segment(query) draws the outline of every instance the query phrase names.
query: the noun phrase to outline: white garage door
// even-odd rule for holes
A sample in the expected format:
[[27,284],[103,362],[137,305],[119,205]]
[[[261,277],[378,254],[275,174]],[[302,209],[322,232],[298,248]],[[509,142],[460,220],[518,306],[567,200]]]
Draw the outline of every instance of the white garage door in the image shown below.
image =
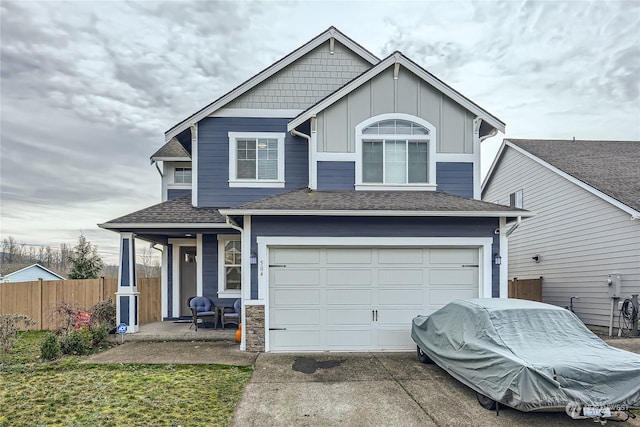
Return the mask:
[[338,351],[403,350],[416,348],[410,337],[411,319],[417,315],[431,313],[455,298],[472,298],[478,296],[479,279],[478,266],[479,250],[475,248],[309,248],[271,247],[269,253],[269,346],[271,351],[314,351],[323,350]]

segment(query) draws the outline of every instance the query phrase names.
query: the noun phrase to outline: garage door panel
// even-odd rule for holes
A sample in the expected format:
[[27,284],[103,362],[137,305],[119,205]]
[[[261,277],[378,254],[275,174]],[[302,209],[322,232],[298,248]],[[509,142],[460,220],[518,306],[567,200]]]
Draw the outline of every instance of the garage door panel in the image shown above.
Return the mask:
[[378,290],[378,305],[403,305],[407,306],[414,305],[423,305],[424,291],[422,288],[416,288],[414,289],[386,289]]
[[320,278],[320,269],[303,269],[281,268],[274,268],[272,273],[276,283],[280,286],[285,286],[289,285],[298,287],[303,284],[306,286],[313,285],[318,285],[321,283]]
[[320,255],[318,251],[314,249],[304,248],[280,248],[276,251],[271,251],[270,256],[271,264],[286,264],[290,265],[297,264],[316,264],[320,262]]
[[331,309],[327,310],[327,316],[326,321],[328,326],[346,326],[351,327],[355,325],[370,326],[373,319],[372,310],[367,308],[368,309],[347,309],[337,310]]
[[377,324],[382,327],[387,327],[394,325],[406,329],[404,330],[410,329],[412,320],[415,316],[423,314],[423,306],[412,306],[414,307],[394,308],[390,308],[386,307],[378,309]]
[[372,305],[372,296],[371,289],[365,288],[359,289],[326,289],[326,304],[329,306],[350,305],[348,306],[365,304],[368,305]]
[[473,264],[478,262],[478,253],[477,249],[457,248],[439,248],[430,250],[430,264]]
[[429,301],[432,306],[443,306],[455,299],[476,298],[478,293],[478,289],[468,288],[449,288],[447,289],[431,289],[429,292]]
[[380,248],[378,251],[378,262],[381,264],[424,264],[424,249],[420,248]]
[[432,286],[443,285],[449,285],[470,284],[476,281],[478,274],[477,268],[469,267],[464,267],[457,269],[430,269],[430,283]]
[[320,289],[288,289],[277,289],[272,292],[271,299],[271,305],[276,307],[286,305],[290,306],[305,305],[318,305],[320,300]]
[[283,350],[313,350],[319,348],[321,344],[321,334],[319,330],[315,329],[302,329],[298,330],[282,330],[270,331],[270,344],[275,348]]
[[326,269],[326,284],[329,286],[356,285],[370,287],[372,278],[372,271],[369,269]]
[[377,345],[381,348],[389,350],[398,350],[415,349],[415,344],[411,338],[410,333],[410,329],[391,329],[387,330],[385,329],[377,331]]
[[371,330],[357,330],[331,329],[327,329],[326,342],[329,347],[338,347],[335,349],[356,349],[358,348],[367,349],[371,348],[373,343]]
[[321,312],[318,308],[314,310],[308,309],[279,308],[273,313],[271,322],[275,328],[281,325],[294,326],[306,325],[319,327],[321,324]]
[[326,249],[326,260],[327,264],[370,264],[372,261],[372,249],[363,249],[355,250],[351,248],[333,248],[329,249]]
[[378,283],[381,285],[415,285],[422,286],[424,279],[424,273],[422,269],[380,269],[378,272]]

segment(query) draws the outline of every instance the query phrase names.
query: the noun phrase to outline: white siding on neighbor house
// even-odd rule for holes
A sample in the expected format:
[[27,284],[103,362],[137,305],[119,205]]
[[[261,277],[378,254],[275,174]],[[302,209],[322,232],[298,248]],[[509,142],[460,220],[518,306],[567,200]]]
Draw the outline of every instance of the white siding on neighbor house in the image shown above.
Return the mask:
[[474,115],[405,68],[401,67],[396,81],[393,77],[393,67],[390,67],[317,115],[318,123],[318,152],[351,153],[355,152],[355,126],[368,118],[386,113],[404,113],[422,118],[435,126],[437,130],[437,153],[473,154],[473,123]]
[[228,104],[224,107],[230,109],[238,108],[261,109],[305,109],[336,90],[355,77],[371,67],[369,63],[343,45],[336,41],[333,54],[330,53],[329,40],[282,70]]
[[[568,307],[571,296],[580,296],[574,303],[574,311],[586,324],[608,326],[611,302],[607,284],[607,273],[622,273],[622,296],[640,293],[640,221],[632,220],[630,215],[599,198],[511,148],[506,148],[483,193],[483,200],[508,204],[510,193],[523,189],[524,209],[536,212],[536,217],[523,220],[521,225],[509,238],[509,278],[517,277],[522,279],[543,276],[543,302]],[[538,254],[542,259],[538,264],[531,258]]]

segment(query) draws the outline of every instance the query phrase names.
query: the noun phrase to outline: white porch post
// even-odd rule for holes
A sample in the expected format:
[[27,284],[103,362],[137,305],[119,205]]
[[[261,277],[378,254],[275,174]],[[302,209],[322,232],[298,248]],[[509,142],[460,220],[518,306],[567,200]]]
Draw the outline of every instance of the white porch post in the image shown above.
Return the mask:
[[500,232],[499,236],[500,246],[501,264],[499,267],[500,275],[499,273],[500,281],[500,298],[508,298],[508,277],[509,255],[508,240],[506,222],[506,217],[500,217]]
[[139,326],[139,294],[137,290],[136,265],[135,242],[135,234],[131,233],[121,233],[120,258],[118,280],[118,290],[116,293],[116,321],[118,325],[122,323],[127,324],[127,333],[134,333],[138,332]]

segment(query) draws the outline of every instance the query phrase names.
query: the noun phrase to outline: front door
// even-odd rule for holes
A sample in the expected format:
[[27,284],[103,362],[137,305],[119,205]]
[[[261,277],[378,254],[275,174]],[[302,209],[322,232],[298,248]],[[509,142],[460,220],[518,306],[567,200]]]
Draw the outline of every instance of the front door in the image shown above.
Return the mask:
[[180,247],[180,316],[191,316],[190,310],[186,304],[186,298],[193,296],[197,296],[197,275],[196,252],[196,247]]

